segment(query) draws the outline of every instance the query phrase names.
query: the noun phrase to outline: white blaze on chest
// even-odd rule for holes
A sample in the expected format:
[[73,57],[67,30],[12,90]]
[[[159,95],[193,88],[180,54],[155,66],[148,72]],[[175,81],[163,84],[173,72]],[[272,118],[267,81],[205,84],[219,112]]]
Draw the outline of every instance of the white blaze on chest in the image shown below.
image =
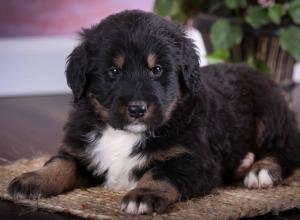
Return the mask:
[[129,190],[135,187],[136,182],[130,178],[131,172],[134,168],[138,168],[143,166],[145,162],[145,158],[140,156],[141,155],[130,156],[134,147],[142,142],[143,136],[141,133],[135,133],[122,130],[117,130],[111,127],[112,126],[107,126],[105,130],[103,131],[103,135],[97,140],[92,148],[89,152],[90,158],[91,159],[90,166],[94,168],[93,175],[100,175],[107,170],[105,186],[109,188],[116,189],[120,189]]

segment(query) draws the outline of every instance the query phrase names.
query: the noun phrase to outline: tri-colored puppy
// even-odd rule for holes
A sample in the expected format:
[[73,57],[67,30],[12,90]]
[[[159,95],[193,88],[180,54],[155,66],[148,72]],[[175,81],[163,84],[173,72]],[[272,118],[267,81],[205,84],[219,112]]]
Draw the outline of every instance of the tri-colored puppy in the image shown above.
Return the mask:
[[[216,65],[199,68],[199,60],[192,43],[176,25],[153,14],[139,11],[126,11],[111,16],[89,29],[83,30],[81,44],[76,47],[69,57],[66,73],[68,83],[74,94],[74,105],[65,127],[65,136],[59,153],[47,162],[44,167],[37,171],[26,173],[14,179],[10,184],[8,190],[11,195],[17,198],[36,198],[57,195],[73,188],[98,184],[113,189],[124,189],[129,191],[122,201],[121,209],[127,213],[140,214],[165,211],[170,204],[197,196],[208,194],[213,188],[233,180],[234,175],[245,177],[244,182],[247,188],[265,188],[277,184],[294,169],[300,166],[300,136],[293,113],[289,110],[275,83],[245,65]],[[256,160],[252,166],[253,158],[253,152]],[[245,157],[244,164],[239,167]]]

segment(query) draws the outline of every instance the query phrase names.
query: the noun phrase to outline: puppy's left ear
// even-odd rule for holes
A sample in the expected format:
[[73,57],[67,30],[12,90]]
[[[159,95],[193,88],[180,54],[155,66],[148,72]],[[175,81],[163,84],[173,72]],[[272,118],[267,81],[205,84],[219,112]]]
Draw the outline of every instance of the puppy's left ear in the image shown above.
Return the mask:
[[192,94],[198,94],[201,89],[200,80],[199,73],[200,75],[200,70],[199,57],[197,54],[195,47],[196,47],[192,42],[191,40],[185,37],[182,41],[181,50],[181,78],[187,91]]
[[76,47],[68,57],[67,63],[66,74],[67,82],[73,93],[74,98],[74,102],[77,102],[82,96],[84,92],[86,84],[87,78],[86,80],[86,76],[88,69],[88,63],[87,52],[84,44],[80,44],[80,45]]

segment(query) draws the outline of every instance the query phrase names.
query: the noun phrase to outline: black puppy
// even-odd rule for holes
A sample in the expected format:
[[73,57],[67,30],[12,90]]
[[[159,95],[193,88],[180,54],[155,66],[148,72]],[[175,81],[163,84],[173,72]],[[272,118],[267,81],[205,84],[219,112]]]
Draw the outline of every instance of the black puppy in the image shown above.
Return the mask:
[[277,184],[295,168],[300,166],[300,137],[293,114],[288,108],[275,83],[245,65],[217,65],[199,68],[199,60],[192,43],[177,26],[153,14],[139,11],[127,11],[107,17],[99,24],[83,31],[81,44],[73,51],[69,57],[66,73],[68,83],[74,94],[74,107],[65,126],[65,136],[59,153],[51,159],[39,170],[21,175],[10,183],[8,190],[11,195],[17,198],[28,198],[33,199],[39,196],[53,196],[74,188],[98,184],[115,189],[125,189],[129,191],[122,201],[121,209],[127,213],[139,214],[165,211],[170,204],[197,196],[208,194],[213,188],[231,181],[243,158],[251,151],[256,155],[256,161],[244,176],[245,185],[250,188],[265,188]]

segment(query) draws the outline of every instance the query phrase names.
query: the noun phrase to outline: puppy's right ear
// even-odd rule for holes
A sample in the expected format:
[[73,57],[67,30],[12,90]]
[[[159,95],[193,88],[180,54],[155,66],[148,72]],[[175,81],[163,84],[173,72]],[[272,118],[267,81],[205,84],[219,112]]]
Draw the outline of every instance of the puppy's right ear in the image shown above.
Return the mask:
[[66,74],[67,82],[72,91],[74,98],[74,102],[78,102],[78,101],[82,96],[84,92],[86,85],[86,80],[87,82],[86,76],[88,69],[88,63],[87,52],[84,44],[80,44],[80,45],[76,47],[68,57],[67,62]]

